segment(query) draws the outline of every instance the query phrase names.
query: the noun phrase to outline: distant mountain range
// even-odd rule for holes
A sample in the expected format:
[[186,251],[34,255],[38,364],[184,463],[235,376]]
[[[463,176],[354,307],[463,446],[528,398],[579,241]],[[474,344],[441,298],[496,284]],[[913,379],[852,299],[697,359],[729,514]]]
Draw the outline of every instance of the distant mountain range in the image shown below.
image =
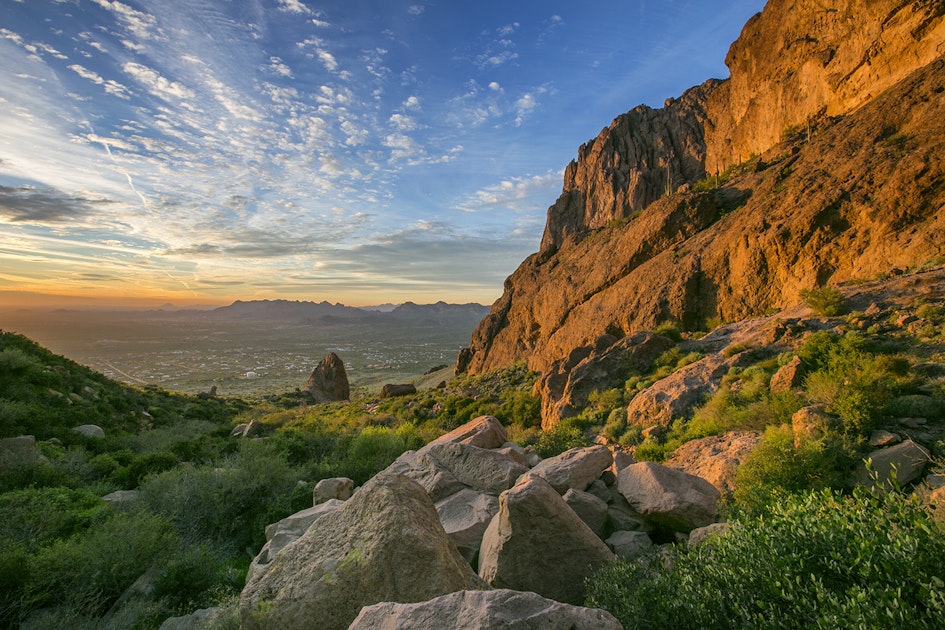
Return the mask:
[[256,300],[252,301],[237,301],[227,306],[214,309],[206,314],[215,319],[312,323],[317,322],[334,323],[355,322],[362,323],[375,322],[379,324],[387,322],[426,324],[451,324],[470,323],[474,325],[489,313],[490,307],[475,303],[461,304],[450,304],[440,301],[434,304],[421,305],[409,302],[396,306],[357,308],[338,303],[278,300]]

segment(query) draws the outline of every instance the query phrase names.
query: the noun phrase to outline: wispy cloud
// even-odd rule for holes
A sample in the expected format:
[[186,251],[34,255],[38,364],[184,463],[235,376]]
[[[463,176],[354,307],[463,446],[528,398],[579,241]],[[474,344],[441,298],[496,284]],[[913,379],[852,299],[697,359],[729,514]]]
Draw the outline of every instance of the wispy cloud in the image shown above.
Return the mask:
[[111,200],[70,195],[51,188],[38,189],[27,187],[14,187],[0,186],[0,216],[4,220],[12,222],[23,222],[43,224],[55,224],[69,221],[84,217],[95,212],[97,206],[114,203]]

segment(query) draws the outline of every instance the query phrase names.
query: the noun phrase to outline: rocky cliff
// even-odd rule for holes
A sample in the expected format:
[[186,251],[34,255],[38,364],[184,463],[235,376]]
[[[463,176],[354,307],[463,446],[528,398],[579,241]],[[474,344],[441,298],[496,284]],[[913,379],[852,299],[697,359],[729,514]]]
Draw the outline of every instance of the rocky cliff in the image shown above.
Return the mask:
[[606,333],[619,338],[673,319],[686,329],[705,327],[707,321],[735,320],[798,302],[802,289],[869,278],[945,256],[945,40],[945,1],[855,0],[826,7],[814,1],[771,0],[764,11],[750,20],[726,57],[731,78],[707,81],[657,110],[640,106],[621,116],[579,150],[578,159],[566,168],[562,196],[551,206],[539,253],[527,258],[506,282],[504,293],[473,334],[470,347],[460,354],[456,371],[478,372],[523,360],[539,372]]

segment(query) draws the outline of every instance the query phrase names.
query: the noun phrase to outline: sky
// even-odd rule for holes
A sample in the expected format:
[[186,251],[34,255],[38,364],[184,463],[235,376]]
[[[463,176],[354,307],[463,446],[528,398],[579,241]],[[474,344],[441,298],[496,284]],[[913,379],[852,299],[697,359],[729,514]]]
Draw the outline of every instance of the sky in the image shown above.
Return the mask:
[[503,281],[539,244],[548,208],[561,192],[563,170],[579,148],[618,115],[642,103],[653,107],[710,77],[725,78],[724,53],[762,1],[539,0],[0,0],[0,306],[38,303],[225,304],[237,299],[327,300],[352,305],[433,301],[491,303],[501,295]]

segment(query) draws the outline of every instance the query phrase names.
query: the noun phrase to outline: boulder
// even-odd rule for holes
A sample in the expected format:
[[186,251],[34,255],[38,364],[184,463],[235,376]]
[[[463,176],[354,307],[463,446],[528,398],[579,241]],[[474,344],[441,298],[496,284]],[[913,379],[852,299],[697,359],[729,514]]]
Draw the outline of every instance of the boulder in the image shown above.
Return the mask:
[[417,390],[415,386],[411,384],[385,384],[382,388],[380,394],[380,398],[388,398],[404,396],[416,394]]
[[601,477],[601,474],[613,464],[613,455],[607,447],[600,445],[573,448],[557,456],[543,460],[531,470],[530,474],[544,478],[556,491],[562,494],[569,488],[584,490],[592,483]]
[[448,471],[440,466],[426,454],[418,451],[407,451],[400,456],[383,472],[389,474],[399,474],[404,475],[420,484],[427,492],[435,503],[461,490],[466,487]]
[[100,439],[105,439],[105,432],[100,426],[92,424],[76,426],[73,430],[74,431],[88,437]]
[[[872,451],[864,459],[855,472],[855,480],[857,484],[872,487],[891,487],[894,473],[898,484],[904,486],[920,478],[926,465],[932,460],[928,450],[911,440],[907,440],[892,447]],[[868,467],[866,462],[870,463]]]
[[779,368],[772,376],[769,382],[769,389],[771,393],[784,393],[801,386],[806,375],[806,371],[800,357],[795,355],[789,362]]
[[586,608],[565,604],[542,597],[535,593],[503,589],[485,591],[461,591],[442,596],[426,602],[406,604],[386,602],[363,608],[348,630],[415,630],[423,628],[448,628],[452,630],[479,630],[491,628],[501,628],[511,630],[536,630],[540,628],[571,628],[585,630],[621,630],[622,626],[611,614],[603,610]]
[[585,597],[584,582],[602,566],[613,559],[613,553],[568,506],[557,492],[541,477],[526,474],[514,487],[499,496],[499,511],[485,531],[479,555],[479,575],[492,587],[534,592],[557,601],[579,604]]
[[598,537],[602,537],[607,523],[608,507],[607,503],[591,493],[570,488],[562,495],[565,502]]
[[504,445],[508,438],[506,430],[499,420],[493,416],[484,415],[476,418],[432,441],[432,443],[454,442],[467,444],[481,448],[488,449],[498,448]]
[[343,361],[334,353],[330,353],[315,368],[306,384],[305,389],[312,397],[316,403],[324,403],[349,400],[350,388]]
[[300,511],[266,527],[265,532],[267,542],[262,548],[253,561],[252,571],[256,565],[266,565],[285,547],[302,536],[318,519],[340,508],[343,502],[336,499],[331,499],[316,506]]
[[871,447],[878,448],[885,448],[900,443],[902,440],[900,436],[894,433],[884,430],[876,430],[871,433],[868,443]]
[[638,393],[630,402],[627,409],[628,424],[642,427],[668,427],[674,417],[689,417],[693,407],[702,401],[704,397],[717,391],[720,381],[730,368],[739,365],[742,360],[741,354],[727,359],[721,354],[711,354],[674,372]]
[[482,582],[448,539],[428,494],[420,485],[404,476],[382,473],[372,479],[338,509],[323,517],[300,538],[275,557],[270,563],[248,577],[240,598],[241,628],[310,628],[316,619],[320,630],[344,630],[357,616],[362,607],[385,601],[425,601],[453,591],[484,588]]
[[354,484],[353,480],[343,477],[321,479],[313,490],[313,505],[317,505],[331,499],[335,499],[344,501],[351,497],[354,489]]
[[760,434],[750,431],[737,431],[726,433],[720,436],[712,436],[687,442],[677,448],[663,464],[668,467],[678,469],[706,480],[723,494],[730,494],[734,491],[736,471],[760,441]]
[[445,531],[450,540],[469,563],[475,567],[484,532],[499,509],[498,497],[468,489],[464,489],[436,503],[435,508]]
[[460,443],[432,443],[417,451],[419,455],[428,457],[439,468],[448,472],[463,485],[485,493],[497,495],[513,486],[518,477],[528,471],[527,467],[498,452]]
[[0,469],[8,469],[34,465],[48,462],[47,458],[43,455],[36,443],[34,436],[30,435],[0,439]]
[[556,362],[545,372],[535,388],[542,401],[542,429],[547,430],[553,428],[563,419],[578,415],[587,404],[591,393],[622,386],[628,374],[647,372],[658,356],[675,345],[670,339],[647,332],[640,332],[619,340],[612,335],[601,335],[592,345],[576,349],[566,358]]
[[717,502],[720,496],[719,491],[707,481],[699,477],[652,462],[641,462],[623,469],[618,476],[618,489],[634,509],[650,521],[678,532],[687,532],[714,522]]
[[632,560],[642,555],[653,547],[653,543],[647,533],[640,531],[615,531],[606,541],[607,545],[613,552],[616,556],[625,560]]
[[605,529],[605,533],[612,533],[618,531],[648,531],[653,528],[646,521],[640,513],[636,511],[622,495],[614,489],[614,495],[608,504],[607,521],[607,525]]

